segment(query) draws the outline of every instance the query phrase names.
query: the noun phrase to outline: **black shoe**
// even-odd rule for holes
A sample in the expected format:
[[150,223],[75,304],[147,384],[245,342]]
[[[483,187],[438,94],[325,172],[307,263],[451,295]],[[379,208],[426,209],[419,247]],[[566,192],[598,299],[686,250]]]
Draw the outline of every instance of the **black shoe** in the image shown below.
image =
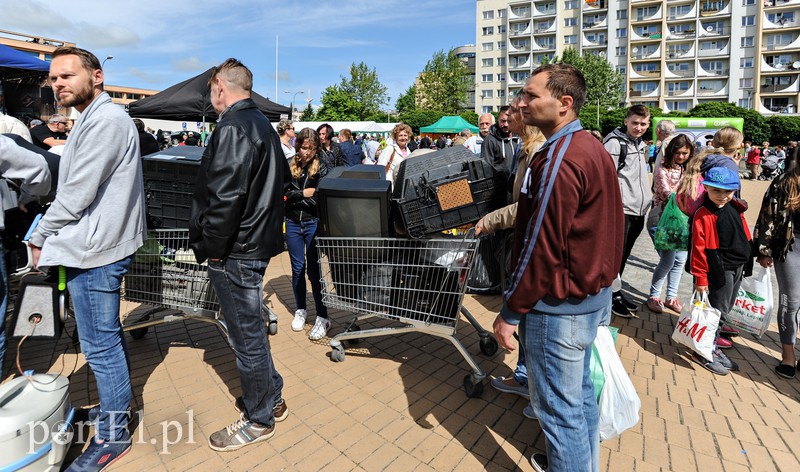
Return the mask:
[[549,464],[546,454],[537,452],[531,456],[531,462],[534,469],[538,472],[545,472],[548,470]]
[[793,379],[795,376],[795,366],[780,363],[775,369],[776,373],[780,376],[787,379]]
[[612,296],[614,300],[621,300],[629,311],[633,312],[638,311],[639,305],[630,301],[624,297],[623,293],[620,291],[613,294]]
[[617,316],[623,318],[632,318],[633,315],[627,307],[623,300],[616,299],[612,299],[612,313]]

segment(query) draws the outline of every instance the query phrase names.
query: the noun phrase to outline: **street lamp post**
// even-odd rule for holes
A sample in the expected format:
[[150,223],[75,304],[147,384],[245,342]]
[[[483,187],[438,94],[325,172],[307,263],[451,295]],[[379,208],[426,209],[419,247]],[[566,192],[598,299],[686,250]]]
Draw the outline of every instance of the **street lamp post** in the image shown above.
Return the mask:
[[108,60],[110,60],[114,58],[113,56],[109,55],[102,61],[101,65],[101,69],[103,69],[104,65],[104,63]]
[[[295,92],[290,103],[290,120],[294,120],[294,109],[293,105],[295,97],[299,94],[305,92],[301,91],[297,91],[299,92]],[[294,93],[290,91],[284,91],[284,93],[289,94]]]

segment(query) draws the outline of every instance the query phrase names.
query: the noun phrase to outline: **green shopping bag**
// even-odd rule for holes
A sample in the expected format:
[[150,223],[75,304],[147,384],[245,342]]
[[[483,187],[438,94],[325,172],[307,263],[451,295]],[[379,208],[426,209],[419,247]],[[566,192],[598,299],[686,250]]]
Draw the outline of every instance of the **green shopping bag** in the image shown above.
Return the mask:
[[[605,378],[601,361],[597,349],[593,344],[592,349],[592,354],[590,360],[590,377],[594,386],[596,400],[599,404],[600,395],[605,384]],[[617,339],[618,328],[609,326],[608,328],[611,333],[615,343]],[[604,329],[602,326],[598,329]]]
[[653,238],[655,249],[659,250],[674,251],[684,251],[688,250],[689,244],[689,223],[688,216],[680,210],[675,200],[676,196],[673,192],[668,201],[660,218]]

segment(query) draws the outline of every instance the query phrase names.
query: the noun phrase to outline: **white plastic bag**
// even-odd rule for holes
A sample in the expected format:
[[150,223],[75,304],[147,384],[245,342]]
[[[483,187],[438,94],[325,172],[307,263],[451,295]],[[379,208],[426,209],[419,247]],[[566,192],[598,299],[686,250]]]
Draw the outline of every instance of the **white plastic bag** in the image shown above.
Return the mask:
[[753,334],[759,338],[766,332],[770,324],[773,308],[773,292],[769,268],[761,267],[760,272],[756,275],[744,278],[733,306],[726,317],[726,323],[743,331]]
[[600,326],[594,344],[597,349],[605,378],[605,382],[599,399],[599,435],[601,441],[615,438],[639,422],[639,413],[641,406],[641,401],[617,353],[612,335],[607,326]]
[[717,327],[720,321],[720,312],[709,304],[707,295],[704,291],[701,297],[697,292],[693,292],[691,303],[684,306],[672,336],[673,341],[689,347],[709,361],[713,361],[712,356]]

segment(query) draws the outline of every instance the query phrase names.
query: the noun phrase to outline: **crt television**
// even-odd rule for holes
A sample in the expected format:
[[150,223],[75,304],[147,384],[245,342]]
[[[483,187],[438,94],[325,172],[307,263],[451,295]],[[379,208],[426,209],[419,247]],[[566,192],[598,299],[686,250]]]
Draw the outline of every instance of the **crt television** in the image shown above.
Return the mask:
[[320,220],[320,235],[331,237],[390,237],[390,211],[391,183],[385,179],[385,170],[383,166],[371,165],[361,165],[350,167],[335,167],[319,182],[317,197]]

